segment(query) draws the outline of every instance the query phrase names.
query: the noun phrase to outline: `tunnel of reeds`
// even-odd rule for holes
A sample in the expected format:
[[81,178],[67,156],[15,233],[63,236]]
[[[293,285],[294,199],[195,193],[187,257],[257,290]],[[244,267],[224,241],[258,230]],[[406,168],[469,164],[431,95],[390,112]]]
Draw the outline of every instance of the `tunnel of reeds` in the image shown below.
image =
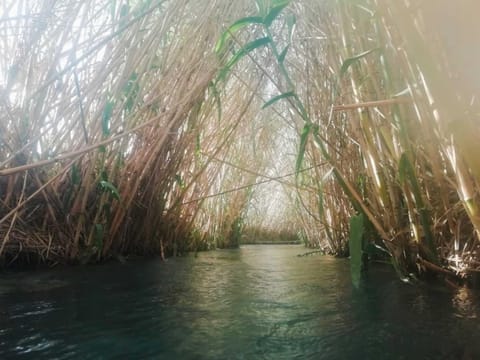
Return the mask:
[[87,263],[138,255],[171,256],[254,241],[297,241],[328,254],[350,257],[353,268],[361,269],[367,258],[391,262],[401,276],[430,273],[455,281],[479,270],[479,195],[480,175],[478,39],[475,31],[478,6],[474,0],[457,3],[446,1],[313,0],[199,1],[177,0],[5,0],[0,5],[0,255],[2,266],[29,263]]

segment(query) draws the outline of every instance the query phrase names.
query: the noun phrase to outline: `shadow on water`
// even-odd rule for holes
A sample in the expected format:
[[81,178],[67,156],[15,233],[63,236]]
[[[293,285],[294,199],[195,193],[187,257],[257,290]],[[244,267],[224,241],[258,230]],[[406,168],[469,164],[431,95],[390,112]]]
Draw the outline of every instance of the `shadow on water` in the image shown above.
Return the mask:
[[413,286],[399,282],[390,269],[384,267],[372,268],[357,290],[351,285],[348,261],[322,256],[296,257],[305,250],[300,246],[244,246],[238,250],[223,250],[198,254],[197,258],[189,257],[139,263],[115,264],[48,271],[40,274],[4,274],[0,276],[0,358],[38,359],[99,358],[216,359],[480,359],[480,345],[477,340],[480,328],[477,317],[480,303],[479,295],[465,289],[451,290],[429,286]]

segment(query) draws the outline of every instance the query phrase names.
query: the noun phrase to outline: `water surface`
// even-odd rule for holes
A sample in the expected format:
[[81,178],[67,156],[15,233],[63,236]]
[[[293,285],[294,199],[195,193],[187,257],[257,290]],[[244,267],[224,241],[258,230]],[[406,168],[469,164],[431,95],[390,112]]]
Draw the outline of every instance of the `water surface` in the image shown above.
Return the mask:
[[480,296],[464,289],[449,290],[439,286],[413,286],[400,282],[389,268],[373,268],[357,289],[351,284],[348,261],[324,256],[297,257],[306,250],[300,246],[270,246],[252,245],[236,250],[221,250],[162,262],[158,260],[61,269],[38,273],[9,273],[0,275],[0,359],[231,359],[480,359],[480,323],[477,318],[480,308]]

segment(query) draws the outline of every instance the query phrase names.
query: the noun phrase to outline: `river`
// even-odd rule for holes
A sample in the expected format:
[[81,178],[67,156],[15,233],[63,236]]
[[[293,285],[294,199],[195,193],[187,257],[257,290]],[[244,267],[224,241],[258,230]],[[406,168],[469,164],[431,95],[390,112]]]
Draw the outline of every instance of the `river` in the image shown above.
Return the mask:
[[442,286],[411,285],[400,282],[388,266],[372,267],[358,288],[351,284],[348,260],[317,255],[298,257],[308,250],[296,245],[251,245],[235,250],[219,250],[165,261],[153,260],[56,269],[34,273],[0,273],[0,359],[235,359],[480,359],[480,295],[465,289],[448,289]]

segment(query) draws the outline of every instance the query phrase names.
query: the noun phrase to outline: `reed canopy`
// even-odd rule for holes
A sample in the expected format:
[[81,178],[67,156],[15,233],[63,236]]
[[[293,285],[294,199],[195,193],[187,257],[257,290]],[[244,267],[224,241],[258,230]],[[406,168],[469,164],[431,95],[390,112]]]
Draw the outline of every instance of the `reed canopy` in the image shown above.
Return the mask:
[[306,244],[326,253],[351,257],[352,270],[358,274],[367,258],[381,258],[391,262],[402,277],[434,272],[451,280],[479,270],[480,191],[480,73],[476,70],[480,54],[476,19],[480,6],[477,1],[363,0],[195,0],[4,0],[0,5],[0,256],[5,266],[21,261],[60,262],[91,262],[132,254],[173,255],[210,248],[236,246],[247,236],[263,233],[292,234]]

